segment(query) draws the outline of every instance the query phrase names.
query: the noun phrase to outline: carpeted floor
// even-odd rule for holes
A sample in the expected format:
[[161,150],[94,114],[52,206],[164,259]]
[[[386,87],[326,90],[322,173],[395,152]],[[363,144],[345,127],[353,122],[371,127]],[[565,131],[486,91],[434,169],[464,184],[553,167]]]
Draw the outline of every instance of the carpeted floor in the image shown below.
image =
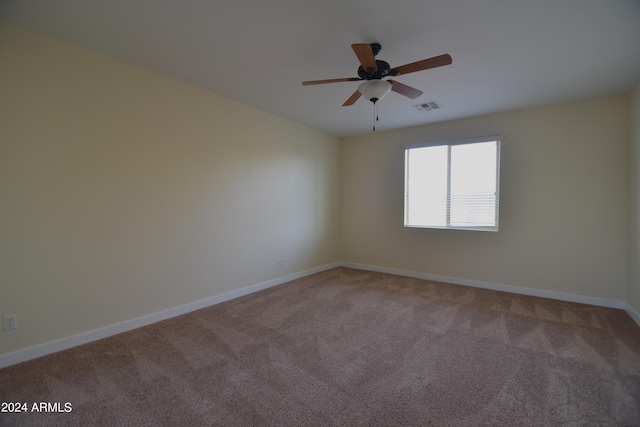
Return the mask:
[[640,329],[624,311],[484,290],[345,268],[337,268],[144,328],[0,370],[0,402],[27,402],[31,411],[33,402],[70,403],[72,412],[0,414],[1,425],[158,426],[162,425],[395,426],[463,426],[492,425],[519,426],[564,425],[640,426]]

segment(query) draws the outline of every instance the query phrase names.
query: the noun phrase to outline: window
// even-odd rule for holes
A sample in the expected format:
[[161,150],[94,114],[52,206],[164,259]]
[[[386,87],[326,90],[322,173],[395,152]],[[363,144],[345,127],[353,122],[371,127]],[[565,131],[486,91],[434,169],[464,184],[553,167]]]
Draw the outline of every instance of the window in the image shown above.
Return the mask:
[[405,227],[440,228],[491,231],[498,231],[500,142],[503,136],[491,136],[470,139],[413,145],[405,147],[405,198],[404,221]]

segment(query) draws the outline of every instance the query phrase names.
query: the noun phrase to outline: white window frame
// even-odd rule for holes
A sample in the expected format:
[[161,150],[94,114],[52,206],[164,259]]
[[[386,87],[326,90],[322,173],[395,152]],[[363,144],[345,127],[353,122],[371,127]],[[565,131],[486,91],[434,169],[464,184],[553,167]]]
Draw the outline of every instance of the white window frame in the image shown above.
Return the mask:
[[[411,228],[424,228],[487,231],[497,232],[499,228],[500,176],[500,161],[501,143],[503,139],[503,135],[492,135],[480,137],[414,144],[405,146],[405,158],[404,175],[405,179],[404,198],[404,227]],[[450,186],[451,178],[451,147],[458,145],[484,143],[488,142],[496,142],[497,146],[496,153],[496,162],[495,211],[495,222],[492,226],[469,225],[465,226],[457,225],[451,225],[451,214],[450,210],[451,200]],[[446,225],[439,225],[409,224],[409,172],[408,167],[409,157],[409,153],[411,149],[436,146],[448,146],[446,171],[447,175],[446,214]]]

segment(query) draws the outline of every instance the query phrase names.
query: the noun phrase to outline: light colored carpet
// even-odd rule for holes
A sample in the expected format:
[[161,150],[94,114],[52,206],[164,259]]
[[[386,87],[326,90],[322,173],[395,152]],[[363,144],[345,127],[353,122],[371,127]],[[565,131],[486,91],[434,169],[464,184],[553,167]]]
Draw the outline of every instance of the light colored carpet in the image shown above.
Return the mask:
[[2,425],[60,425],[157,426],[161,425],[396,426],[468,426],[487,425],[524,426],[640,425],[640,329],[624,311],[484,290],[345,268],[337,268],[144,328],[0,370],[0,400],[6,402],[71,402],[73,410],[69,413],[0,414]]

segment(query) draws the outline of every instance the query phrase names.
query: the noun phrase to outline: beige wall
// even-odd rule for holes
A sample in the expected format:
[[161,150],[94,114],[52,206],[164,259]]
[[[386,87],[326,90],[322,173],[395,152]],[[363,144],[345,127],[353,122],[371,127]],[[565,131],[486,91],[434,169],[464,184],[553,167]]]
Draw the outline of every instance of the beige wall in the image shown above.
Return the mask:
[[[0,244],[0,314],[18,313],[18,330],[0,334],[0,354],[103,327],[290,274],[338,261],[337,230],[340,141],[327,135],[205,91],[141,70],[130,65],[2,23],[0,27]],[[284,256],[286,267],[276,269],[276,259]]]
[[[622,301],[627,297],[629,214],[629,96],[618,96],[581,102],[485,116],[393,131],[373,133],[346,139],[342,147],[341,245],[342,261],[470,280]],[[407,144],[481,136],[502,133],[500,231],[496,233],[465,231],[403,228],[403,146]]]
[[632,152],[631,159],[631,222],[630,255],[630,277],[627,298],[628,303],[636,312],[640,314],[640,83],[635,88],[631,95],[631,111],[632,131],[631,148]]

